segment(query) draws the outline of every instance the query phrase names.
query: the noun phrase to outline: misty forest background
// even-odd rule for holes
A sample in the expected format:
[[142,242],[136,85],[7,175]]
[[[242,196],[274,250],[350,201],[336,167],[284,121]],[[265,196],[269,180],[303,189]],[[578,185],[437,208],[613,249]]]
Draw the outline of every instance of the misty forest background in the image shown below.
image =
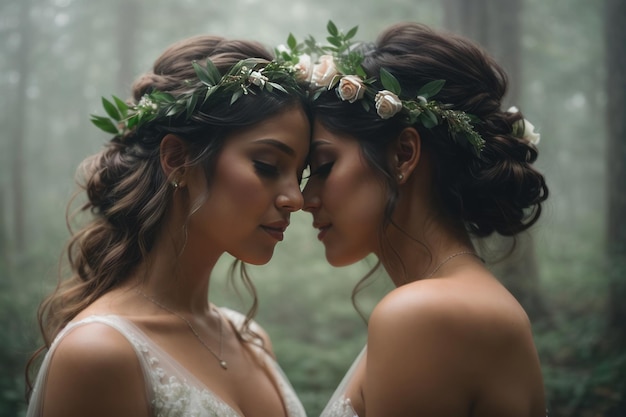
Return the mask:
[[[0,416],[20,416],[25,414],[23,364],[40,341],[34,313],[41,298],[56,284],[58,260],[68,236],[64,218],[66,204],[74,188],[73,173],[80,160],[99,149],[108,138],[89,123],[89,113],[101,113],[100,96],[128,97],[130,85],[169,44],[184,37],[204,33],[256,39],[270,46],[285,42],[290,31],[300,40],[309,34],[323,39],[329,18],[345,30],[359,24],[359,39],[371,39],[388,24],[409,19],[468,35],[489,49],[511,74],[511,88],[505,106],[516,104],[541,132],[539,168],[546,174],[551,194],[540,222],[518,241],[516,254],[505,261],[489,263],[528,310],[542,362],[551,416],[626,416],[626,209],[626,1],[620,0],[379,0],[351,2],[320,0],[307,3],[295,0],[164,1],[160,0],[0,0],[0,273]],[[251,268],[261,301],[258,319],[271,336],[278,359],[312,417],[317,415],[365,341],[366,327],[349,300],[352,289],[374,262],[338,269],[327,266],[308,213],[295,213],[284,243],[278,246],[275,257],[267,266]],[[215,271],[211,297],[215,302],[246,310],[250,300],[235,296],[226,277],[231,260],[227,256]],[[390,287],[382,272],[356,299],[365,313]],[[512,242],[491,237],[479,245],[487,260],[496,261]]]

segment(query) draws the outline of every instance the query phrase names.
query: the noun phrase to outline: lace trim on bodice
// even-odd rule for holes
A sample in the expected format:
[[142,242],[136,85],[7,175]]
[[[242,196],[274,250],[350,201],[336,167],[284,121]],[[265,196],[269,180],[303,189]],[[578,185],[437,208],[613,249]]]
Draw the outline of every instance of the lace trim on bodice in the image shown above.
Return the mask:
[[356,412],[353,408],[350,399],[342,395],[337,399],[327,406],[324,411],[320,417],[359,417]]
[[[61,339],[72,329],[78,326],[96,322],[106,324],[114,328],[124,335],[134,348],[140,361],[146,381],[147,395],[154,417],[242,417],[241,415],[210,390],[200,381],[171,357],[130,321],[118,316],[110,315],[106,316],[91,316],[67,326],[56,338],[42,365],[33,394],[28,416],[39,416],[41,401],[40,385],[44,384],[50,356]],[[270,367],[274,372],[289,417],[306,417],[305,411],[288,381],[279,366],[270,356],[265,358],[270,362]],[[229,319],[238,313],[223,309]]]

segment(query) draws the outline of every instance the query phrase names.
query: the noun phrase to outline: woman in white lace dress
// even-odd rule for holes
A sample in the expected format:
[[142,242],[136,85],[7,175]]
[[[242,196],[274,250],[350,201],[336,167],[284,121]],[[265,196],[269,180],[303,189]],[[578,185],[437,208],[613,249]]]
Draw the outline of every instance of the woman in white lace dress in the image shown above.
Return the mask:
[[73,235],[68,248],[70,275],[42,305],[39,313],[45,352],[30,399],[28,416],[62,417],[217,416],[237,417],[304,416],[303,407],[273,357],[269,339],[252,319],[257,298],[243,268],[242,274],[256,301],[248,315],[213,306],[208,300],[210,273],[219,257],[227,252],[244,263],[263,264],[269,261],[289,222],[290,214],[303,206],[300,181],[309,147],[310,125],[303,106],[303,96],[292,67],[273,61],[269,52],[256,42],[234,41],[203,35],[173,44],[157,59],[152,70],[136,80],[130,105],[116,98],[104,101],[106,116],[93,116],[94,124],[112,136],[102,151],[84,161],[78,175],[86,195],[81,211],[85,223]]
[[375,44],[348,45],[350,36],[329,25],[333,56],[320,58],[312,73],[314,123],[310,157],[311,175],[305,189],[305,210],[311,212],[328,260],[334,266],[348,265],[375,253],[396,287],[379,302],[369,318],[367,345],[324,411],[323,417],[365,416],[370,417],[535,417],[546,416],[542,375],[528,317],[520,305],[485,266],[472,241],[496,233],[513,237],[535,224],[548,193],[544,178],[532,165],[537,157],[538,136],[517,109],[502,110],[502,99],[506,90],[506,77],[497,63],[478,47],[462,37],[439,33],[419,24],[396,24],[383,32]]

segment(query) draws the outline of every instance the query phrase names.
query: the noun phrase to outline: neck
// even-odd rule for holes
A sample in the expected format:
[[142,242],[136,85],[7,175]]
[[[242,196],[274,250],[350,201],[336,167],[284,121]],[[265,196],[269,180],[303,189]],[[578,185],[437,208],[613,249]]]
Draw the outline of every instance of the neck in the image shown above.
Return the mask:
[[460,226],[453,225],[440,217],[427,202],[432,200],[420,196],[402,199],[402,194],[393,217],[393,223],[387,226],[382,246],[377,254],[386,271],[396,286],[403,285],[410,282],[428,277],[435,276],[433,272],[440,272],[444,261],[447,265],[459,261],[448,257],[462,253],[476,253],[474,248],[467,232]]
[[135,271],[132,281],[135,289],[159,301],[170,308],[180,313],[200,314],[209,312],[209,285],[211,273],[221,253],[211,257],[206,253],[194,253],[195,244],[189,241],[184,245],[176,240],[173,236],[167,234],[158,240],[150,253]]

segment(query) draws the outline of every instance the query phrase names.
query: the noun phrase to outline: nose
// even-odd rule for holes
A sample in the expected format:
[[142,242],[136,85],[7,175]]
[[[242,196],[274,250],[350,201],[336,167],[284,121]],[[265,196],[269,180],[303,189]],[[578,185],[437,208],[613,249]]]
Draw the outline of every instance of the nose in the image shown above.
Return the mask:
[[310,178],[307,183],[302,193],[303,194],[304,202],[303,210],[308,212],[312,212],[320,207],[321,201],[317,191],[317,188],[314,183],[314,180]]
[[304,199],[298,183],[290,184],[290,185],[280,193],[276,200],[276,204],[279,209],[285,210],[290,212],[294,212],[302,209],[304,204]]

